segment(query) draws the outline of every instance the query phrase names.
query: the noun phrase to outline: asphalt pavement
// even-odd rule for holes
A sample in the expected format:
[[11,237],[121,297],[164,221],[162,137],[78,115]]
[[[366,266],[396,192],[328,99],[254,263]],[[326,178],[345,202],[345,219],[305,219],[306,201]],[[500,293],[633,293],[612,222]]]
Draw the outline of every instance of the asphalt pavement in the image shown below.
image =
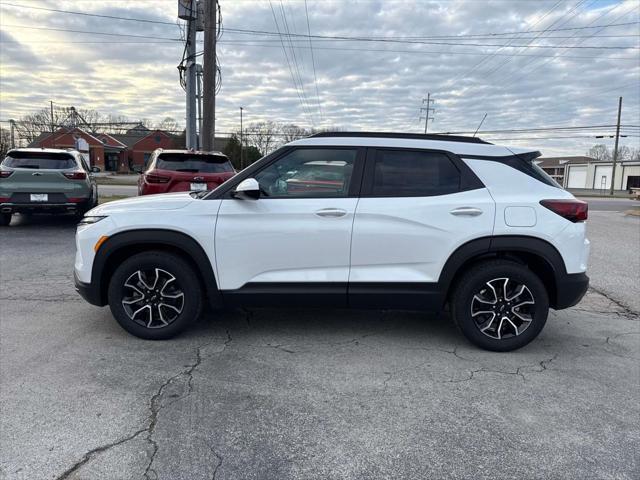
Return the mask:
[[18,217],[0,232],[0,479],[279,479],[603,479],[640,479],[640,327],[637,303],[637,266],[639,218],[609,212],[590,216],[589,230],[593,243],[591,277],[594,288],[576,308],[552,313],[539,339],[519,351],[501,354],[482,351],[466,343],[445,315],[433,317],[411,312],[325,310],[239,310],[207,313],[192,329],[176,339],[160,342],[144,341],[128,335],[113,320],[108,308],[96,308],[84,302],[73,289],[74,219],[57,217]]
[[99,197],[122,196],[137,196],[138,192],[137,185],[98,185]]
[[586,201],[589,205],[589,212],[598,211],[605,211],[624,212],[635,207],[640,209],[640,201],[636,200],[620,198],[585,197],[577,197],[581,200]]

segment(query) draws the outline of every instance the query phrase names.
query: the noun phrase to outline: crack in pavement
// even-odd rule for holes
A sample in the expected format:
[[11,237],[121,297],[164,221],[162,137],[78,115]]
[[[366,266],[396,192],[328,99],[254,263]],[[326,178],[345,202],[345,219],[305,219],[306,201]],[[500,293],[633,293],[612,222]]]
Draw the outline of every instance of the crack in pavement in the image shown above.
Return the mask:
[[[65,480],[96,457],[112,448],[123,444],[134,439],[140,435],[146,433],[145,439],[153,449],[144,473],[144,478],[150,480],[158,478],[157,473],[152,467],[159,448],[153,437],[157,424],[159,415],[162,409],[181,399],[185,398],[193,392],[193,373],[200,365],[202,361],[202,350],[215,342],[209,342],[196,348],[196,359],[183,370],[162,383],[150,400],[149,405],[149,414],[146,420],[147,426],[138,430],[133,433],[113,442],[95,448],[84,454],[80,460],[75,463],[56,478],[56,480]],[[167,404],[162,403],[165,391],[170,384],[183,377],[187,377],[187,394],[179,395]],[[221,355],[233,340],[227,328],[226,337],[221,350],[215,353]]]
[[[490,369],[483,367],[479,369],[468,371],[469,375],[467,378],[455,380],[451,379],[441,383],[459,383],[472,381],[477,373],[494,373],[506,375],[515,375],[521,377],[524,383],[526,382],[526,378],[523,372],[540,373],[548,369],[547,365],[557,359],[558,354],[555,354],[554,356],[548,359],[544,359],[534,364],[529,364],[516,367],[516,371],[509,371]],[[539,370],[528,370],[535,367],[539,367]]]
[[620,301],[613,298],[608,294],[589,285],[589,290],[594,292],[604,297],[612,303],[621,309],[624,312],[606,311],[589,310],[579,309],[575,310],[604,314],[614,314],[635,320],[638,320],[640,316],[640,312],[637,312]]

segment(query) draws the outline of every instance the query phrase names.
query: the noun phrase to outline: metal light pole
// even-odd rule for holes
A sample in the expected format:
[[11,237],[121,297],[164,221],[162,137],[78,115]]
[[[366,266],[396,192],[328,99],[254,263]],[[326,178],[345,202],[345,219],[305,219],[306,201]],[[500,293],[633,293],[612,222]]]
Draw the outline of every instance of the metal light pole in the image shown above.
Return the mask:
[[243,152],[243,107],[240,107],[240,167],[241,171],[244,167]]

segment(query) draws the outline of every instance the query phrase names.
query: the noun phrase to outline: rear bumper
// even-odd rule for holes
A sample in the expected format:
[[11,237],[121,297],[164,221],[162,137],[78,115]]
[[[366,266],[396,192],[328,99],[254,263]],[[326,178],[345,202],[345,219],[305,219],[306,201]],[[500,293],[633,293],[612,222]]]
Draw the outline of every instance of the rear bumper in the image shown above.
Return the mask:
[[555,305],[551,307],[558,310],[572,307],[581,301],[587,291],[589,284],[589,277],[584,273],[579,273],[577,274],[568,274],[556,279],[556,284],[557,288]]
[[6,202],[0,204],[0,212],[5,213],[34,213],[38,212],[53,213],[62,213],[66,212],[73,213],[86,206],[89,200],[81,202],[49,203],[44,203],[40,204],[36,203],[22,203]]
[[74,271],[74,279],[76,291],[80,294],[80,296],[84,299],[89,303],[93,305],[100,306],[104,305],[102,301],[99,289],[94,286],[90,283],[84,283],[80,281],[77,277],[76,273]]

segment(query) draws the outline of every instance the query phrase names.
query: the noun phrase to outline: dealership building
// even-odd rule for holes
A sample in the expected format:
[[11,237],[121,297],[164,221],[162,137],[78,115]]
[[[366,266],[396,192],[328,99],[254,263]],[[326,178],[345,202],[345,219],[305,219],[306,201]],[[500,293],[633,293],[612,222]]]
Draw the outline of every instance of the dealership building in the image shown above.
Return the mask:
[[[568,156],[566,157],[550,157],[537,159],[536,163],[561,185],[565,188],[572,191],[588,190],[609,191],[613,175],[613,161],[599,161],[593,158],[585,156]],[[615,191],[624,192],[634,188],[640,188],[640,160],[617,161],[613,183]]]

